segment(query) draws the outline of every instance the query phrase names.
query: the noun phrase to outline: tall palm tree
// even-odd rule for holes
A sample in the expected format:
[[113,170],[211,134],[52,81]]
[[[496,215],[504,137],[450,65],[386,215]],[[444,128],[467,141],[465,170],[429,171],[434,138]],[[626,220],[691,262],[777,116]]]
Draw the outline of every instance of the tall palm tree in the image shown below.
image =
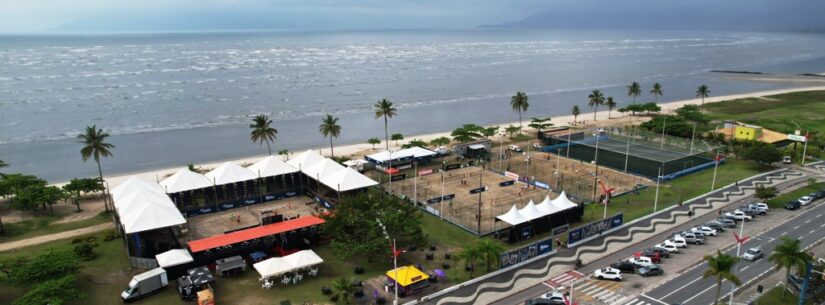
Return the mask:
[[[83,146],[80,152],[84,162],[91,158],[93,158],[97,164],[100,181],[104,181],[100,161],[100,157],[108,157],[112,156],[111,149],[115,149],[115,146],[105,142],[106,138],[110,135],[101,129],[97,129],[95,124],[91,126],[87,126],[84,133],[77,136]],[[108,202],[105,190],[104,192],[104,205],[107,212],[109,211]]]
[[350,297],[354,294],[355,290],[353,285],[351,281],[344,278],[340,278],[333,281],[331,285],[332,295],[330,296],[339,302],[343,302],[343,304],[351,304]]
[[592,108],[593,108],[594,120],[596,122],[597,107],[604,104],[605,100],[604,96],[600,90],[597,89],[592,91],[590,95],[588,95],[589,101],[587,105]]
[[278,132],[275,128],[271,127],[272,121],[266,115],[260,114],[253,118],[253,124],[249,125],[252,130],[250,135],[250,139],[254,142],[258,142],[261,146],[265,142],[267,145],[268,150],[268,154],[271,155],[270,141],[274,142],[275,139]]
[[628,91],[628,96],[631,96],[633,99],[633,103],[634,105],[636,101],[636,97],[637,97],[641,95],[641,87],[639,83],[635,81],[634,81],[627,87]]
[[741,285],[741,280],[733,273],[733,269],[740,258],[721,253],[721,251],[717,249],[717,256],[706,255],[704,258],[708,265],[708,269],[703,273],[703,278],[715,277],[717,286],[716,292],[716,296],[714,300],[714,305],[718,304],[721,293],[722,280],[725,279],[737,285]]
[[322,119],[322,123],[319,127],[319,132],[325,137],[329,137],[330,141],[331,156],[334,157],[333,142],[333,138],[337,138],[340,134],[341,130],[341,126],[337,124],[339,119],[328,114]]
[[703,111],[704,99],[708,97],[709,96],[711,92],[709,89],[709,87],[703,84],[699,86],[697,92],[696,90],[696,95],[697,97],[701,97],[702,100],[700,108],[703,113]]
[[608,108],[609,110],[608,114],[610,120],[611,117],[611,112],[616,106],[617,108],[617,104],[614,100],[612,96],[608,96],[606,101],[605,104]]
[[389,100],[385,98],[378,102],[374,105],[375,115],[376,119],[383,116],[385,125],[385,129],[386,149],[389,150],[388,120],[397,114],[397,110]]
[[652,88],[649,93],[654,95],[655,101],[657,104],[658,102],[658,97],[663,95],[663,92],[661,84],[657,82],[652,86]]
[[511,106],[513,110],[519,112],[519,128],[520,128],[519,132],[521,132],[522,124],[522,113],[528,109],[529,105],[528,100],[528,96],[524,92],[518,91],[515,95],[511,97]]
[[505,249],[502,245],[491,240],[487,239],[483,239],[476,243],[475,248],[476,246],[480,257],[484,260],[488,273],[491,269],[494,262],[496,265],[500,265],[500,255]]
[[[799,239],[792,239],[786,236],[782,236],[779,243],[775,248],[773,252],[769,255],[768,260],[780,268],[784,268],[786,272],[785,279],[786,280],[785,287],[788,287],[787,278],[794,267],[799,273],[804,272],[806,261],[808,258],[806,253],[801,248],[801,244]],[[785,294],[783,289],[782,299],[784,299]]]
[[581,111],[578,105],[575,106],[574,105],[571,111],[572,115],[574,115],[574,124],[577,120],[577,116],[581,114]]

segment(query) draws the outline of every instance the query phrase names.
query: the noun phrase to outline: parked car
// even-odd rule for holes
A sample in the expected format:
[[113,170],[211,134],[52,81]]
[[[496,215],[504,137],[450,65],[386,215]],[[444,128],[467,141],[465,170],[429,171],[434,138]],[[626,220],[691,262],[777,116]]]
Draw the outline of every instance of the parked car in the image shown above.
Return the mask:
[[636,253],[635,255],[637,256],[641,256],[650,258],[652,262],[657,264],[661,262],[661,257],[658,252],[642,250],[642,251]]
[[625,273],[635,273],[637,267],[634,263],[627,261],[620,261],[610,265],[611,268],[614,268],[620,270],[620,272]]
[[676,246],[680,248],[687,248],[687,241],[682,236],[678,234],[674,234],[672,238],[669,241]]
[[769,211],[769,208],[767,204],[765,203],[752,203],[748,206],[756,210],[763,211],[766,213]]
[[565,299],[564,301],[564,296],[561,292],[555,291],[548,293],[544,295],[544,299],[549,301],[550,302],[540,303],[543,304],[555,305],[558,304],[562,305],[566,304]]
[[724,224],[716,220],[712,220],[704,224],[705,226],[718,231],[724,230],[726,227]]
[[825,190],[821,190],[817,192],[816,193],[816,198],[819,199],[825,198]]
[[755,247],[747,250],[745,252],[742,256],[743,259],[750,261],[754,261],[759,259],[759,258],[763,257],[763,252],[760,247]]
[[657,247],[650,247],[652,248],[647,248],[643,250],[646,252],[655,252],[662,258],[669,258],[670,256],[670,252],[663,248]]
[[652,265],[654,264],[651,258],[643,256],[639,256],[637,257],[633,257],[628,260],[630,262],[640,267]]
[[523,151],[519,146],[515,145],[510,145],[509,148],[509,150],[516,152],[521,152]]
[[692,228],[691,230],[695,233],[699,232],[700,233],[704,236],[717,236],[718,234],[717,230],[706,225],[702,226],[700,226]]
[[742,205],[738,210],[742,211],[747,215],[751,216],[764,215],[766,214],[766,212],[758,209],[749,205]]
[[783,163],[786,164],[791,164],[792,162],[792,158],[789,156],[784,156],[782,160]]
[[675,245],[671,244],[667,244],[666,242],[662,242],[664,243],[658,244],[653,246],[653,248],[657,248],[662,249],[672,254],[673,253],[677,253],[679,252],[678,248]]
[[751,221],[753,217],[748,215],[743,212],[744,211],[738,210],[734,210],[736,211],[724,213],[726,217],[732,217],[734,220],[739,221]]
[[800,208],[801,207],[801,203],[797,200],[795,200],[789,202],[784,205],[784,208],[788,210],[795,210]]
[[542,147],[541,143],[534,142],[532,145],[534,149],[539,150],[543,149],[542,148]]
[[804,196],[798,199],[798,200],[802,206],[806,206],[812,202],[813,201],[813,197],[808,196]]
[[721,223],[726,227],[724,228],[731,228],[736,227],[736,223],[733,219],[729,218],[720,218],[716,220]]
[[543,298],[537,298],[533,299],[528,299],[525,303],[525,305],[565,305],[566,303],[562,300],[561,302],[554,300]]
[[686,243],[695,244],[695,245],[699,245],[704,243],[704,239],[703,236],[700,236],[691,232],[685,231],[687,232],[682,232],[681,235],[684,239]]
[[600,269],[599,269],[595,271],[594,276],[596,278],[602,280],[612,280],[621,281],[622,279],[622,275],[620,270],[614,268],[608,267]]
[[664,271],[660,266],[656,265],[650,265],[652,266],[647,266],[639,268],[638,270],[638,274],[644,277],[651,276],[656,276],[664,274]]

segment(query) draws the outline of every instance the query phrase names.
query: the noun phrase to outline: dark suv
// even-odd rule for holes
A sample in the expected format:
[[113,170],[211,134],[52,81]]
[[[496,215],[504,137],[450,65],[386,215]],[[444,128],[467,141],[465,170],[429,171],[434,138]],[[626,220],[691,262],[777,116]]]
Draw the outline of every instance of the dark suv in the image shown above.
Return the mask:
[[670,253],[666,250],[661,248],[647,248],[642,252],[646,253],[649,252],[653,252],[658,253],[659,256],[663,258],[668,258],[670,257]]
[[797,200],[794,200],[789,202],[784,205],[784,208],[788,210],[795,210],[800,208],[801,207],[801,203]]

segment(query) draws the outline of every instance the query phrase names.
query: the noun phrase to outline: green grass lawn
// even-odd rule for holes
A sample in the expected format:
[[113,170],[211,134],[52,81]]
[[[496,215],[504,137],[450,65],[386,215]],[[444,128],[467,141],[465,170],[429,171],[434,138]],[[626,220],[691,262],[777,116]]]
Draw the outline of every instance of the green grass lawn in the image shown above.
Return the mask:
[[[681,177],[660,185],[657,210],[669,207],[710,191],[713,177],[713,168]],[[631,193],[614,198],[608,207],[607,212],[608,216],[624,212],[624,221],[628,222],[645,216],[653,212],[656,188],[652,186],[638,192],[638,194]],[[727,162],[718,167],[716,182],[716,188],[725,186],[739,180],[750,177],[769,170],[751,162],[729,158]],[[602,219],[604,206],[595,204],[591,204],[586,207],[581,223],[586,223]]]
[[825,183],[815,183],[787,193],[782,194],[774,198],[770,199],[767,203],[770,208],[783,208],[786,203],[792,200],[797,200],[797,199],[810,193],[825,189]]
[[746,98],[705,104],[704,108],[714,120],[736,120],[758,125],[779,132],[787,133],[793,132],[795,128],[794,122],[800,125],[802,129],[825,131],[825,91],[806,91],[769,96],[761,98]]
[[[786,299],[782,300],[782,287],[775,287],[766,291],[762,296],[758,298],[756,304],[763,305],[794,305],[798,304],[798,294],[791,291],[785,291],[785,298]],[[812,300],[808,299],[804,304],[815,304]]]
[[0,236],[0,243],[5,242],[20,240],[37,236],[77,229],[95,225],[112,220],[108,213],[102,212],[96,216],[88,219],[58,224],[52,223],[59,220],[63,217],[57,216],[39,216],[34,219],[8,224],[4,224],[5,234]]

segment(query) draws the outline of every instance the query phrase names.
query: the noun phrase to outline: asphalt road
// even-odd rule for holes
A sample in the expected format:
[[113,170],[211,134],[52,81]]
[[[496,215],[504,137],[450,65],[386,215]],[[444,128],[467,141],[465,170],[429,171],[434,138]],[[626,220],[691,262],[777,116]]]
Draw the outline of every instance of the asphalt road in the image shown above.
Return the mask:
[[[595,270],[631,256],[640,249],[652,246],[661,242],[670,237],[674,233],[683,231],[687,229],[714,219],[718,217],[717,212],[711,212],[669,230],[665,231],[645,240],[640,241],[621,250],[612,252],[599,259],[575,270],[585,274],[592,274]],[[528,299],[533,298],[547,292],[552,289],[543,284],[538,284],[520,291],[517,291],[493,303],[495,305],[504,305],[523,304]],[[801,178],[793,178],[786,182],[776,185],[780,192],[795,185],[806,183],[805,179]],[[754,201],[753,195],[728,204],[725,209],[732,209]],[[618,235],[625,234],[625,231],[613,233]],[[707,248],[708,254],[716,249]],[[825,218],[822,218],[818,223],[825,223]],[[670,271],[665,263],[665,272]],[[670,259],[678,259],[678,254],[676,257]],[[722,237],[710,237],[713,238],[724,238]],[[656,302],[651,302],[651,304],[656,304]],[[729,292],[730,286],[727,287]],[[824,229],[822,234],[825,234]]]
[[[784,223],[758,236],[753,237],[742,245],[741,252],[753,247],[761,247],[766,256],[754,262],[742,260],[737,264],[735,273],[743,283],[749,283],[764,274],[772,271],[773,264],[768,261],[767,257],[779,242],[781,235],[800,239],[803,247],[807,247],[825,238],[825,204],[815,204],[796,211],[800,215],[792,220]],[[712,304],[715,298],[716,290],[715,278],[702,278],[702,275],[707,268],[707,263],[700,263],[676,277],[647,292],[645,296],[658,300],[662,304],[705,305]],[[730,293],[732,286],[730,282],[724,281],[722,287],[722,298]],[[722,252],[733,255],[737,254],[737,246]]]

